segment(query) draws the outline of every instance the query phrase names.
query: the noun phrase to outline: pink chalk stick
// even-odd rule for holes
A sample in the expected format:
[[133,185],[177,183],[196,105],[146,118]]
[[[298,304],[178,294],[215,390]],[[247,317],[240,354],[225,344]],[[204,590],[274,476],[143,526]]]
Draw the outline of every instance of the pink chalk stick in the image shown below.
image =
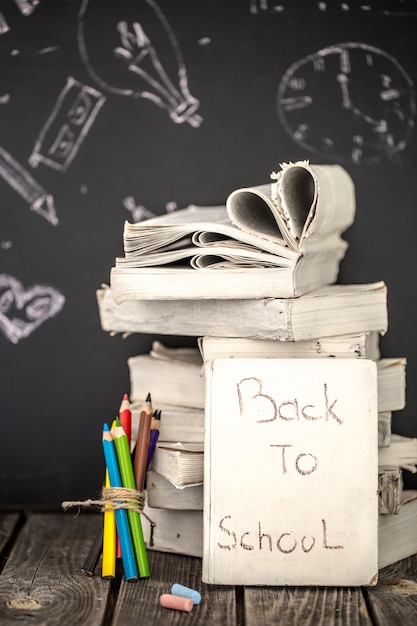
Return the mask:
[[170,594],[162,594],[160,597],[160,605],[165,608],[175,609],[176,610],[190,612],[193,607],[193,603],[192,599],[174,595]]

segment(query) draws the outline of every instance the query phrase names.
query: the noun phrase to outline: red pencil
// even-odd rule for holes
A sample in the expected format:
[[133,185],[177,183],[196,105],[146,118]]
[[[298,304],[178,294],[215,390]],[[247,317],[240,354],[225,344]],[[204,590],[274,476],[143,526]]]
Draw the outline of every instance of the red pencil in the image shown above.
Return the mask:
[[131,439],[132,419],[132,415],[130,406],[129,397],[127,393],[125,393],[122,400],[119,410],[119,418],[121,425],[122,425],[128,439],[129,445],[131,447]]

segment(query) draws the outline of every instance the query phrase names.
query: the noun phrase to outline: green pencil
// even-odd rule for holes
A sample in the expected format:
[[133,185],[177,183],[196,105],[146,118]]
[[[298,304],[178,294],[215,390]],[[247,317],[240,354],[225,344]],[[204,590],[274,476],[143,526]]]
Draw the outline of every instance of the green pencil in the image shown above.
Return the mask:
[[[120,423],[120,419],[116,419],[116,427],[114,428],[113,435],[123,487],[127,488],[136,489],[136,485],[133,470],[129,445],[126,433]],[[144,540],[140,514],[135,511],[127,509],[127,511],[132,537],[133,545],[138,567],[140,577],[149,577],[149,567],[145,543]]]

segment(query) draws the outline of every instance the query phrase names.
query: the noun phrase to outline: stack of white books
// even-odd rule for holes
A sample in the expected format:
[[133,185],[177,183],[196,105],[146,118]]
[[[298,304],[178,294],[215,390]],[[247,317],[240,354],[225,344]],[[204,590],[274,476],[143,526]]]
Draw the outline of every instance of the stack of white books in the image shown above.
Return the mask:
[[[102,329],[113,334],[147,333],[196,337],[196,348],[168,348],[156,340],[150,353],[129,359],[133,426],[147,393],[151,391],[154,408],[161,410],[161,427],[159,441],[147,479],[147,514],[156,524],[148,538],[148,548],[203,557],[203,578],[206,582],[240,584],[375,584],[377,569],[417,551],[417,539],[407,530],[417,513],[415,496],[403,489],[402,471],[414,471],[417,458],[414,442],[391,433],[391,413],[405,408],[406,359],[381,357],[378,340],[388,329],[387,290],[383,282],[349,285],[336,284],[340,263],[348,247],[341,234],[353,223],[355,212],[354,183],[341,166],[311,165],[306,161],[282,165],[271,184],[232,191],[224,207],[191,207],[139,223],[124,225],[124,258],[117,259],[108,285],[96,291]],[[258,428],[249,436],[254,423],[282,423],[270,441],[262,434],[262,445],[275,446],[282,453],[272,485],[272,465],[257,443]],[[359,567],[351,546],[359,540],[369,547]],[[317,516],[317,526],[301,529],[298,518]],[[305,489],[308,479],[317,495],[313,503]],[[320,572],[322,556],[330,561],[324,579]],[[292,458],[295,433],[301,450]],[[296,521],[288,513],[293,507],[300,511]],[[244,458],[253,467],[247,479]],[[291,480],[291,463],[295,463],[297,476]],[[338,511],[332,528],[330,508]],[[349,530],[340,528],[344,519],[349,520]],[[233,566],[228,553],[239,554]],[[277,388],[283,396],[278,403],[274,395]]]

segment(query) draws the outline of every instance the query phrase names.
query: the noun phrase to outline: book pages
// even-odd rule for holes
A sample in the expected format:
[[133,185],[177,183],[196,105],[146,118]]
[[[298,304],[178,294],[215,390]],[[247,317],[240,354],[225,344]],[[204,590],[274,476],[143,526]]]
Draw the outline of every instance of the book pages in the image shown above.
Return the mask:
[[233,190],[227,198],[225,206],[207,207],[192,205],[174,212],[137,223],[125,223],[123,235],[124,256],[116,259],[110,275],[111,286],[115,300],[119,302],[124,298],[187,299],[289,297],[302,295],[322,286],[336,282],[341,262],[349,244],[341,236],[353,224],[356,203],[354,185],[349,173],[339,165],[310,165],[308,161],[280,165],[283,170],[270,176],[277,182]]

